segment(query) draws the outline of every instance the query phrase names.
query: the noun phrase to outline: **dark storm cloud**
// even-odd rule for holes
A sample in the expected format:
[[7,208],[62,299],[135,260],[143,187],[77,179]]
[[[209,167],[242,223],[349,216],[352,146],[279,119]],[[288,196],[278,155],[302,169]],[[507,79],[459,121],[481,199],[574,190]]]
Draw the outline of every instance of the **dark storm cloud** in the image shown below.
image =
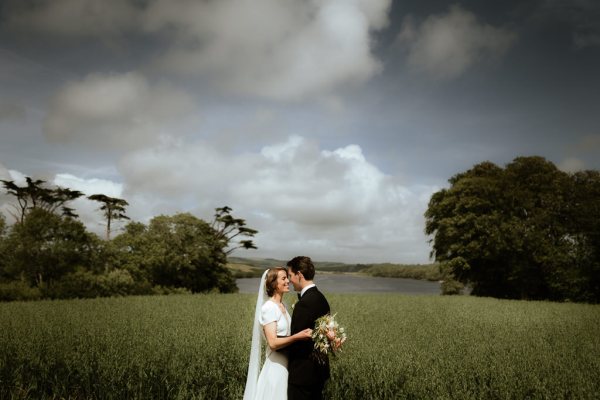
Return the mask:
[[35,32],[63,37],[106,40],[108,45],[117,47],[134,35],[151,36],[157,41],[165,40],[167,44],[153,60],[153,65],[168,73],[178,73],[194,77],[204,77],[228,92],[280,100],[293,100],[330,92],[340,86],[364,82],[380,71],[381,66],[371,53],[370,33],[386,27],[389,0],[364,0],[353,2],[334,1],[312,2],[258,0],[251,2],[237,0],[209,1],[155,0],[145,3],[144,7],[136,6],[139,2],[80,0],[59,0],[21,3],[13,0],[4,9],[9,29],[16,32]]
[[96,1],[84,0],[7,0],[3,5],[2,10],[6,25],[9,29],[20,32],[38,32],[44,34],[75,37],[113,35],[133,30],[139,23],[140,8],[135,6],[136,1],[111,0]]
[[564,24],[570,29],[573,43],[575,47],[580,48],[600,46],[600,2],[593,0],[543,0],[533,16],[548,24]]

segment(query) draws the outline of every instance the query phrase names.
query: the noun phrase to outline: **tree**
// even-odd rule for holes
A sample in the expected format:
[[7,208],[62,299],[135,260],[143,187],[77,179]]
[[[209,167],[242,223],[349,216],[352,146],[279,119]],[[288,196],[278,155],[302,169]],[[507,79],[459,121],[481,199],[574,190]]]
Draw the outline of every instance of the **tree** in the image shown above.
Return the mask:
[[[432,256],[439,262],[445,263],[455,279],[472,287],[472,294],[508,298],[537,299],[563,299],[582,300],[592,298],[600,293],[590,282],[597,276],[593,252],[594,235],[589,232],[597,232],[593,222],[585,222],[583,216],[596,215],[600,196],[594,196],[599,189],[598,182],[580,175],[571,176],[559,170],[550,162],[540,157],[519,157],[502,169],[489,162],[478,164],[468,171],[456,175],[449,180],[451,187],[433,194],[426,212],[426,233],[432,236]],[[574,285],[579,288],[585,288],[583,292],[571,289]],[[587,177],[596,177],[596,173],[587,173]]]
[[[215,211],[214,218],[211,225],[215,231],[217,240],[221,242],[224,249],[230,246],[231,241],[235,238],[239,236],[250,238],[254,236],[259,231],[246,227],[245,219],[235,218],[231,215],[232,208],[225,206],[224,207],[216,208]],[[257,249],[252,240],[248,239],[243,239],[238,242],[236,246],[232,247],[224,252],[227,256],[237,248],[252,249]]]
[[455,176],[450,179],[451,187],[433,194],[426,212],[426,233],[435,235],[433,240],[432,255],[439,262],[446,262],[459,258],[467,261],[463,263],[452,263],[451,273],[458,281],[472,284],[474,294],[500,295],[506,291],[506,284],[503,269],[504,262],[502,258],[508,245],[503,239],[503,217],[499,203],[503,189],[500,180],[502,170],[492,163],[486,162],[477,165],[467,172]]
[[233,292],[237,290],[233,276],[225,266],[226,258],[223,248],[223,241],[216,236],[213,228],[206,222],[188,213],[171,216],[159,216],[152,219],[147,227],[136,223],[126,228],[126,232],[116,237],[114,241],[118,246],[123,257],[123,266],[127,265],[131,267],[137,264],[142,273],[146,275],[153,285],[186,288],[194,292],[202,292],[215,289],[221,292]]
[[87,197],[88,199],[102,203],[100,210],[103,211],[104,216],[107,222],[106,227],[106,240],[110,240],[111,228],[112,221],[125,219],[129,220],[129,217],[125,215],[125,208],[129,203],[123,199],[118,198],[114,198],[101,194],[95,194]]
[[124,228],[124,232],[118,235],[110,241],[112,245],[115,260],[113,264],[118,268],[127,270],[137,282],[152,282],[152,270],[147,251],[150,246],[147,233],[148,228],[144,223],[132,221],[127,224]]
[[26,177],[26,186],[22,187],[15,184],[14,181],[0,180],[6,190],[7,194],[14,196],[17,200],[17,204],[13,206],[17,213],[12,214],[19,223],[22,223],[28,212],[35,209],[41,209],[51,213],[55,213],[60,208],[64,216],[75,218],[77,217],[73,209],[65,205],[69,202],[83,196],[82,192],[59,187],[51,188],[45,187],[46,181],[40,180],[34,180],[30,177]]
[[80,266],[88,266],[94,251],[92,239],[81,222],[69,217],[62,217],[40,208],[35,208],[28,212],[21,223],[13,225],[11,230],[5,240],[6,257],[4,273],[13,280],[24,280],[31,286],[51,285],[66,274],[73,271]]
[[569,191],[570,195],[570,209],[568,221],[572,234],[569,238],[573,246],[572,258],[577,262],[578,270],[582,272],[583,278],[578,280],[575,285],[569,285],[569,289],[574,292],[571,298],[579,298],[591,302],[600,302],[600,171],[582,171],[574,174],[572,178],[572,187]]
[[6,226],[6,221],[4,216],[0,211],[0,254],[3,254],[4,256],[0,258],[0,283],[5,276],[4,270],[5,268],[5,262],[7,251],[4,246],[5,242]]

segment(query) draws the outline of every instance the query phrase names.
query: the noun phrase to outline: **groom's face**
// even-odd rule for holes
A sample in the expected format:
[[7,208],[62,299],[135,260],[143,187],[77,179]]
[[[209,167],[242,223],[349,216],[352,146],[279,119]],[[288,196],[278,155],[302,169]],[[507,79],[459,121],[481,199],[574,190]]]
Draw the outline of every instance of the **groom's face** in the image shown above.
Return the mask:
[[302,290],[301,286],[300,285],[300,275],[296,273],[290,268],[288,268],[288,271],[289,279],[292,284],[294,288],[294,290],[298,292]]

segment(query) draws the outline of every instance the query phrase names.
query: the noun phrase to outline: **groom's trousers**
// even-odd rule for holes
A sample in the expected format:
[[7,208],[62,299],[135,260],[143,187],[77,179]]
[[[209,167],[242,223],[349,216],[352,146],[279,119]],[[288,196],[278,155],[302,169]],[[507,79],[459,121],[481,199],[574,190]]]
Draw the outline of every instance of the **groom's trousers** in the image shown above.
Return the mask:
[[322,400],[323,398],[322,396],[323,386],[302,386],[298,385],[288,384],[288,391],[287,389],[288,399],[286,400]]

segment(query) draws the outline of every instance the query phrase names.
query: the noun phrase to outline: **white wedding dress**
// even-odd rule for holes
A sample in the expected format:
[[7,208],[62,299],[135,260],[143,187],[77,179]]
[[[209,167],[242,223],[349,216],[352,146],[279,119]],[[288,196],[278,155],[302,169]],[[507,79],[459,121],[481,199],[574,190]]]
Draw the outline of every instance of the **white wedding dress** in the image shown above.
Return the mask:
[[258,292],[253,329],[251,351],[246,385],[243,400],[287,400],[288,372],[287,368],[288,364],[287,356],[277,351],[273,351],[266,345],[265,360],[259,375],[260,361],[260,349],[266,343],[263,326],[272,322],[276,322],[276,328],[277,336],[289,336],[291,329],[291,318],[287,310],[283,312],[277,304],[267,296],[264,287],[268,269],[262,277]]
[[[287,368],[288,364],[287,356],[277,351],[273,351],[266,345],[266,358],[259,376],[255,400],[287,400],[288,372]],[[276,322],[277,330],[277,336],[290,336],[290,317],[288,312],[283,313],[278,305],[269,299],[263,306],[261,310],[261,317],[260,322],[262,326],[274,321]]]

